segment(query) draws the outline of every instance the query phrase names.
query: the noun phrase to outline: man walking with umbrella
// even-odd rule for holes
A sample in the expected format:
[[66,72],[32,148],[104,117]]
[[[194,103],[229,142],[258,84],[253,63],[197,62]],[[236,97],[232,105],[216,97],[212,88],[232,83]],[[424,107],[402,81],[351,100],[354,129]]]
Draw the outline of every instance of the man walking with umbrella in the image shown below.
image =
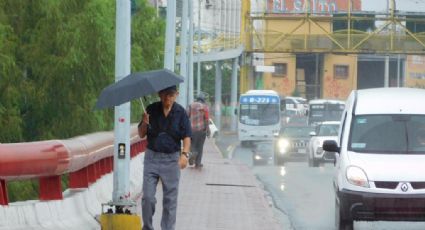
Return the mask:
[[[163,210],[161,222],[161,228],[164,230],[175,230],[179,178],[180,180],[180,169],[186,167],[191,143],[191,128],[189,119],[183,107],[175,102],[178,95],[177,86],[172,86],[159,91],[160,101],[152,103],[147,107],[142,119],[138,126],[139,136],[143,139],[146,135],[148,144],[145,154],[144,161],[143,190],[142,205],[143,230],[153,230],[152,218],[155,211],[156,198],[155,197],[157,184],[161,178],[163,193]],[[181,140],[183,144],[181,147]]]

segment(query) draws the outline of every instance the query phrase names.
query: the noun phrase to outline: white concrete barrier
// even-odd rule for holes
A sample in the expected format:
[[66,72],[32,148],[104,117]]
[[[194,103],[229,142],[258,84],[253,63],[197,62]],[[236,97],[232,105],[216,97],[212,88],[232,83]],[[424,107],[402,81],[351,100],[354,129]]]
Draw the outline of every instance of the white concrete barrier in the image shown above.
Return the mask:
[[[68,190],[63,193],[64,199],[53,201],[30,201],[9,203],[9,206],[0,206],[0,230],[39,230],[43,229],[52,230],[83,230],[100,229],[100,225],[95,218],[101,214],[101,204],[111,201],[113,188],[113,172],[103,176],[86,189],[76,189]],[[139,154],[131,160],[130,169],[130,189],[131,197],[138,205],[138,212],[140,215],[140,208],[143,177],[143,160],[144,154]]]

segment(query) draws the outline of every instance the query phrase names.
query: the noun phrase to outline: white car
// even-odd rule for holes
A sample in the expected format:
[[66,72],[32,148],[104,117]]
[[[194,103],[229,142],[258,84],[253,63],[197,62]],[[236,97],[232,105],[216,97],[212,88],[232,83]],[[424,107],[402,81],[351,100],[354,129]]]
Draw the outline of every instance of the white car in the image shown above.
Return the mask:
[[336,121],[328,121],[317,124],[314,131],[310,133],[311,138],[308,145],[308,163],[309,167],[318,167],[320,163],[325,162],[334,161],[334,158],[327,158],[325,152],[322,147],[323,141],[326,140],[332,140],[337,141],[340,122]]
[[209,125],[210,133],[209,137],[216,138],[218,135],[219,131],[215,124],[214,123],[212,119],[209,119]]
[[361,220],[372,221],[386,220],[399,221],[425,221],[425,138],[425,107],[418,103],[425,101],[425,90],[410,88],[380,88],[378,89],[367,89],[354,91],[350,94],[343,112],[338,141],[328,140],[324,141],[323,146],[324,151],[336,152],[336,166],[333,181],[335,192],[335,211],[336,229],[353,229],[353,221]]

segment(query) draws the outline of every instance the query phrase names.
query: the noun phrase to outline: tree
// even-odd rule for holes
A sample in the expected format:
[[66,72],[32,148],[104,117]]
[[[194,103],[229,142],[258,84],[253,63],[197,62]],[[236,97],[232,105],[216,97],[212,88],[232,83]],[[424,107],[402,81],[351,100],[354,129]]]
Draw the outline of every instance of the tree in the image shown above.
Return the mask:
[[[115,42],[115,0],[69,0],[65,1],[49,0],[19,1],[13,0],[0,0],[0,123],[2,128],[0,132],[0,142],[25,142],[50,139],[64,139],[101,130],[111,130],[113,125],[113,116],[112,109],[97,111],[94,106],[98,96],[103,88],[114,82]],[[133,16],[132,43],[132,71],[143,71],[162,67],[164,34],[164,22],[156,17],[154,9],[147,4],[145,0],[138,0],[136,10]],[[36,188],[31,181],[31,186],[26,186],[24,182],[17,182],[8,187],[12,199],[21,199],[22,186]],[[132,111],[132,120],[137,121],[140,117],[140,106],[135,102]],[[27,193],[32,195],[36,197],[37,191]]]
[[6,24],[5,15],[4,11],[0,10],[0,126],[2,127],[0,130],[0,142],[18,142],[22,140],[22,125],[23,121],[20,115],[20,102],[21,100],[19,84],[20,70],[16,64],[15,55],[15,51],[17,48],[17,39],[13,32],[12,28]]

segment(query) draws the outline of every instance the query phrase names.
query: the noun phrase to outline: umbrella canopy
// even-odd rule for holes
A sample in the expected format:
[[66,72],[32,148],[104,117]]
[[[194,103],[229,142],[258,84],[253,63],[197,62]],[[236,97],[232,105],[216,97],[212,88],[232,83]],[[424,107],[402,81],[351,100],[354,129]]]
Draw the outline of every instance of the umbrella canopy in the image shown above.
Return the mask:
[[184,81],[183,77],[172,72],[166,69],[157,70],[145,72],[139,72],[133,73],[125,77],[119,81],[112,84],[103,89],[100,95],[96,104],[96,108],[100,109],[119,105],[132,100],[138,98],[154,93],[171,86],[176,85]]

